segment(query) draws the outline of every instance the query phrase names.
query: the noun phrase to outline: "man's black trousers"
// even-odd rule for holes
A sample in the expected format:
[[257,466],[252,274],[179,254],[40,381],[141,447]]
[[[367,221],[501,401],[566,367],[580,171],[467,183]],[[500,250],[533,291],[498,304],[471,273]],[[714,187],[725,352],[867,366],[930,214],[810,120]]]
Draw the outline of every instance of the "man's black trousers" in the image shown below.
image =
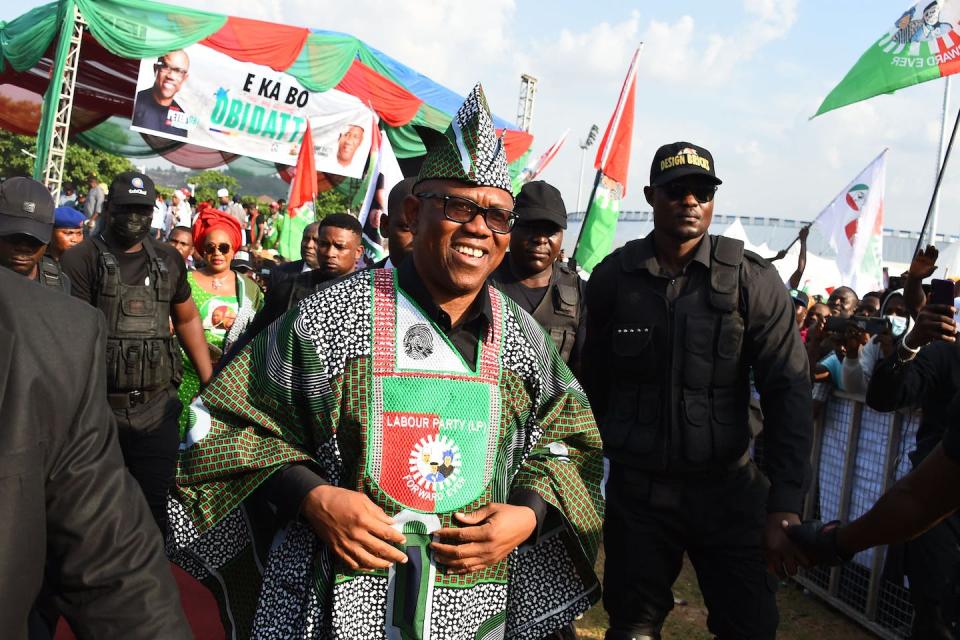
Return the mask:
[[960,609],[960,515],[955,514],[905,545],[905,567],[909,582],[910,597],[914,608],[912,637],[933,640],[954,640],[960,637],[957,626]]
[[683,553],[689,554],[709,613],[707,622],[709,630],[721,640],[774,639],[778,622],[775,595],[777,580],[766,572],[761,545],[766,518],[765,505],[769,483],[752,462],[738,469],[691,477],[652,475],[612,463],[606,489],[604,604],[611,620],[607,640],[617,640],[640,636],[659,638],[663,623],[673,606],[672,587],[682,567]]
[[167,389],[144,403],[127,409],[115,409],[114,414],[117,420],[120,445],[126,466],[141,488],[154,518],[164,537],[167,531],[167,495],[173,484],[179,441],[178,421],[182,405],[178,398],[175,386]]

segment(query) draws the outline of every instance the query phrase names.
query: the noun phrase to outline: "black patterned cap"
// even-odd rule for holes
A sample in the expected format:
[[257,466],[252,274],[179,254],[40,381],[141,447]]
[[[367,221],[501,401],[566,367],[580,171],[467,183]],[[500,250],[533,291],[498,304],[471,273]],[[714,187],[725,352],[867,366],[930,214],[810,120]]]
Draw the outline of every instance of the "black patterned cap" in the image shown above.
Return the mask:
[[481,85],[477,83],[453,118],[449,127],[442,133],[427,127],[417,126],[417,131],[426,146],[426,155],[417,179],[417,183],[433,179],[445,179],[456,180],[475,185],[501,188],[512,195],[512,181],[508,171],[503,139],[496,134],[491,114]]

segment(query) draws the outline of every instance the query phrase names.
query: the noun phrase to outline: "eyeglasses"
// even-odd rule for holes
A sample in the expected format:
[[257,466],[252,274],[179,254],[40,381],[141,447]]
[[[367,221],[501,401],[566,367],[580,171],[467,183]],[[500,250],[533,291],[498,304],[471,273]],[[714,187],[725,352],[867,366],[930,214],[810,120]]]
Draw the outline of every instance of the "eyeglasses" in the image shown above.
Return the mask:
[[217,252],[223,255],[229,254],[232,250],[231,244],[226,243],[221,243],[217,244],[209,243],[204,246],[204,255],[212,255]]
[[701,204],[712,201],[717,191],[717,186],[709,184],[689,184],[681,182],[671,182],[658,187],[672,200],[682,200],[689,192]]
[[172,66],[167,63],[163,61],[158,61],[154,66],[157,71],[164,70],[166,71],[168,75],[178,75],[183,78],[188,73],[188,69],[184,68],[176,67]]
[[444,216],[449,220],[460,224],[464,224],[473,220],[478,214],[483,216],[485,223],[492,232],[499,234],[506,234],[511,232],[517,217],[513,211],[499,208],[483,208],[476,203],[467,199],[434,192],[416,193],[417,198],[436,199],[444,200]]

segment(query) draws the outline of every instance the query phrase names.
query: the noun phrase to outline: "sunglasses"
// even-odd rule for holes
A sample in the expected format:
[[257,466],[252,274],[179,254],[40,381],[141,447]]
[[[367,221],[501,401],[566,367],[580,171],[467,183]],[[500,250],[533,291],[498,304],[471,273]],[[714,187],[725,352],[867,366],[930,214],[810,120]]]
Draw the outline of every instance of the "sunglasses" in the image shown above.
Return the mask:
[[427,192],[415,194],[417,198],[432,199],[440,199],[444,201],[444,215],[448,220],[461,224],[468,223],[478,215],[482,215],[487,226],[493,233],[504,234],[510,233],[517,217],[513,211],[499,208],[484,208],[470,200],[438,193]]
[[658,187],[672,200],[680,200],[686,197],[687,194],[692,194],[697,201],[702,204],[712,201],[715,196],[717,189],[717,185],[705,184],[688,184],[680,182],[672,182]]
[[217,252],[223,255],[229,254],[232,250],[231,244],[226,243],[221,243],[217,244],[209,243],[204,246],[204,255],[211,255]]

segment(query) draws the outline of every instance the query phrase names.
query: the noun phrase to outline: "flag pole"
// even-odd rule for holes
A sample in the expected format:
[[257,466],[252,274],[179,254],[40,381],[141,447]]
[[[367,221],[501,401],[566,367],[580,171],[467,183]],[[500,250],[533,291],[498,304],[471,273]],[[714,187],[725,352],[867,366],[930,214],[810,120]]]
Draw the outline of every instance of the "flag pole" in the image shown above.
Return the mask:
[[[952,151],[960,122],[960,112],[959,110],[955,121],[949,141],[947,145],[939,171],[925,219],[921,228],[917,244],[914,251],[915,256],[924,248],[924,241],[927,229],[936,209],[941,183]],[[931,236],[931,242],[935,240],[935,236]]]
[[[944,84],[944,89],[941,119],[941,126],[937,157],[936,155],[935,175],[938,174],[944,155],[944,151],[947,140],[947,132],[949,108],[951,82],[952,76],[946,76]],[[940,198],[937,194],[934,207],[931,226],[931,244],[935,244],[938,227],[940,208]]]

